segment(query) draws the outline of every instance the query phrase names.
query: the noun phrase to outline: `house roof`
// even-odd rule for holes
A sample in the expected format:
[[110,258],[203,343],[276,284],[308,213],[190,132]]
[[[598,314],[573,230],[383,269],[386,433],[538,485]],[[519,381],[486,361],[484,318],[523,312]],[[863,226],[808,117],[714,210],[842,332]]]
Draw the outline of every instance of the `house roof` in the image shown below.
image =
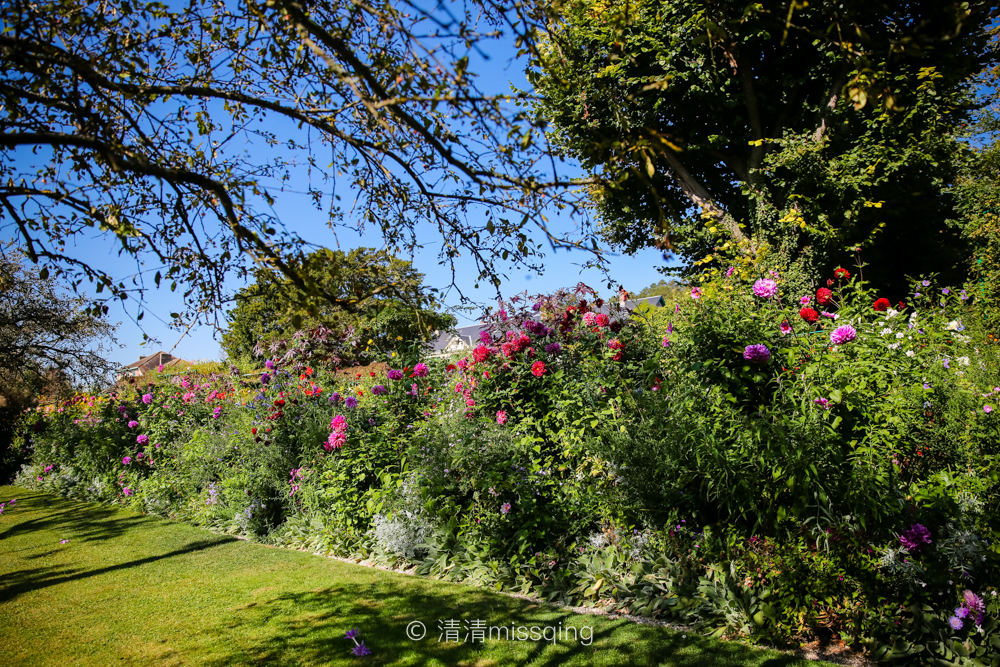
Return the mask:
[[139,358],[138,360],[122,367],[121,370],[136,369],[141,370],[161,365],[165,367],[173,366],[182,363],[188,363],[183,360],[161,350],[156,353]]

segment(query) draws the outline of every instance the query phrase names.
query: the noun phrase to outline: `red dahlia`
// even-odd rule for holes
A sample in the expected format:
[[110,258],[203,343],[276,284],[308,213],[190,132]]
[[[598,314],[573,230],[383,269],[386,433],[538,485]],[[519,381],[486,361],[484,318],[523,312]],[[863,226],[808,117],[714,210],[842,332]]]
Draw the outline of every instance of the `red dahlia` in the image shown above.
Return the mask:
[[546,370],[545,363],[542,361],[537,361],[532,365],[531,370],[532,374],[537,377],[540,377],[545,374]]
[[826,288],[819,288],[816,293],[816,297],[818,304],[824,306],[829,304],[833,293],[830,289]]
[[811,324],[816,323],[819,318],[819,314],[816,310],[806,307],[805,307],[800,310],[800,317],[807,322]]
[[891,305],[888,299],[884,298],[879,298],[874,302],[873,307],[875,311],[882,312],[888,310]]
[[837,267],[834,271],[834,276],[839,280],[849,280],[851,275],[847,269]]

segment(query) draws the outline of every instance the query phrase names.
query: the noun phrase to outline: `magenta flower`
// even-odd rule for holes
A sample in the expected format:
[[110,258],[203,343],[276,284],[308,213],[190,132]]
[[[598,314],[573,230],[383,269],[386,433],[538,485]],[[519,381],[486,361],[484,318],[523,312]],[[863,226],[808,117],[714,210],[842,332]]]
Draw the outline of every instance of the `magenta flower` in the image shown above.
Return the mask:
[[130,488],[126,487],[124,488],[123,489],[123,494],[127,497],[132,496],[133,492]]
[[271,378],[270,374],[266,373],[262,374],[262,375],[260,380],[262,384],[266,385],[270,382]]
[[372,389],[372,394],[377,396],[386,394],[387,390],[384,385],[375,385]]
[[358,636],[359,632],[357,628],[354,628],[350,630],[345,634],[345,638],[349,639],[353,639]]
[[345,433],[338,431],[333,431],[329,436],[327,441],[324,445],[324,449],[328,451],[341,448],[347,443]]
[[778,287],[776,281],[769,279],[759,279],[754,284],[752,290],[755,295],[761,298],[773,298],[778,292]]
[[506,502],[502,504],[501,509],[501,513],[505,515],[509,513],[511,509],[511,504],[508,502]]
[[401,380],[403,377],[403,371],[396,369],[390,369],[387,374],[388,380]]
[[221,406],[217,406],[213,411],[212,418],[217,419],[221,416],[222,412],[222,410]]
[[142,402],[147,405],[151,404],[153,398],[152,394],[146,394],[142,395]]
[[785,335],[792,333],[792,328],[788,321],[784,320],[779,327],[781,333]]
[[122,460],[122,464],[125,465],[129,465],[132,461],[131,457],[127,456],[124,456]]
[[148,436],[144,435],[139,435],[136,439],[137,444],[144,446],[148,444],[149,440]]
[[427,377],[429,373],[429,370],[426,364],[422,363],[417,363],[414,367],[413,372],[416,377]]
[[370,650],[363,641],[358,644],[352,649],[352,654],[360,657],[372,654]]
[[60,540],[60,544],[65,544],[70,542],[70,540],[68,539],[62,539],[64,540]]
[[735,267],[730,266],[727,270],[725,274],[727,278],[731,277],[734,272],[735,268]]
[[835,345],[841,345],[852,341],[856,339],[857,333],[855,329],[849,325],[842,325],[833,331],[830,336],[831,343]]
[[770,350],[764,344],[754,344],[746,346],[743,355],[744,359],[753,363],[765,363],[769,361],[771,356]]
[[821,397],[814,400],[814,402],[820,406],[825,409],[829,409],[829,399]]
[[127,425],[129,429],[137,427],[139,424],[139,422],[132,420],[133,421],[129,421]]
[[265,367],[269,370],[273,370],[275,367],[274,361],[269,359],[265,361]]
[[501,410],[496,413],[496,423],[502,426],[506,424],[508,420],[508,416],[506,412]]
[[991,413],[993,409],[991,405],[985,405],[983,408],[984,413]]
[[801,305],[805,305],[809,304],[811,300],[810,296],[806,295],[806,296],[801,297],[799,301]]
[[347,423],[346,418],[342,415],[337,415],[331,420],[330,427],[334,431],[346,431],[347,427]]
[[[701,290],[696,287],[692,287],[690,294],[692,299],[700,299],[702,295]],[[678,309],[675,305],[675,311]]]
[[561,350],[561,346],[558,342],[554,342],[546,345],[544,349],[546,353],[551,354],[556,354]]

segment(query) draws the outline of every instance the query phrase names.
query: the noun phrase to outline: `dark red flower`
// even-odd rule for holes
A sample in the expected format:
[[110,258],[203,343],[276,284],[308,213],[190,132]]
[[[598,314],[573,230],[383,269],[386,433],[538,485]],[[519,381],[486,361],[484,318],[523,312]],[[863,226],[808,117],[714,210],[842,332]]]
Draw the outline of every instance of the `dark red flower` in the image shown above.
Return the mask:
[[824,306],[829,304],[833,293],[830,289],[821,287],[817,290],[816,295],[816,299],[818,304]]
[[800,317],[808,323],[813,324],[817,322],[819,318],[819,314],[816,310],[806,307],[805,307],[800,310]]
[[874,310],[879,312],[883,312],[889,309],[891,305],[888,299],[884,298],[879,298],[874,302],[873,306]]
[[834,276],[839,280],[849,280],[851,275],[847,269],[837,267],[834,271]]

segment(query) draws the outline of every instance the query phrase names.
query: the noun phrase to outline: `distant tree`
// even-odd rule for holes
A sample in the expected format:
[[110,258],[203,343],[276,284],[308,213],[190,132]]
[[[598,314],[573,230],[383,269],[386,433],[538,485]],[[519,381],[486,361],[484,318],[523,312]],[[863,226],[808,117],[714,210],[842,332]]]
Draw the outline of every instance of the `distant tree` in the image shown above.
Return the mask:
[[959,275],[965,251],[950,190],[963,147],[957,134],[973,107],[974,76],[997,57],[990,30],[1000,10],[986,0],[922,2],[882,0],[790,1],[646,0],[552,0],[553,16],[530,77],[539,96],[539,111],[552,122],[551,138],[567,153],[581,160],[600,184],[593,187],[605,239],[630,252],[649,245],[678,251],[692,265],[741,244],[752,253],[754,239],[794,245],[826,265],[849,261],[855,247],[864,248],[865,278],[880,284],[905,282],[904,275],[935,271]]
[[228,312],[228,330],[223,334],[222,347],[232,358],[250,358],[258,342],[284,337],[303,327],[325,326],[337,330],[354,327],[363,352],[366,347],[371,354],[427,338],[432,330],[452,328],[456,322],[454,316],[436,311],[435,290],[423,284],[423,274],[414,269],[411,262],[394,258],[386,252],[368,248],[360,248],[350,252],[321,250],[310,254],[294,269],[322,287],[324,292],[335,296],[338,303],[352,304],[352,308],[348,309],[301,292],[294,282],[272,271],[258,270],[254,283],[240,290],[235,296],[236,306]]
[[661,279],[661,280],[631,295],[631,298],[641,298],[651,296],[671,296],[682,289],[680,285],[674,280],[667,280]]
[[35,391],[56,386],[100,385],[109,381],[111,373],[116,366],[104,357],[114,339],[115,326],[88,312],[88,302],[82,298],[70,296],[52,279],[39,277],[35,271],[24,266],[21,256],[9,246],[0,250],[0,385],[5,391],[14,389]]

